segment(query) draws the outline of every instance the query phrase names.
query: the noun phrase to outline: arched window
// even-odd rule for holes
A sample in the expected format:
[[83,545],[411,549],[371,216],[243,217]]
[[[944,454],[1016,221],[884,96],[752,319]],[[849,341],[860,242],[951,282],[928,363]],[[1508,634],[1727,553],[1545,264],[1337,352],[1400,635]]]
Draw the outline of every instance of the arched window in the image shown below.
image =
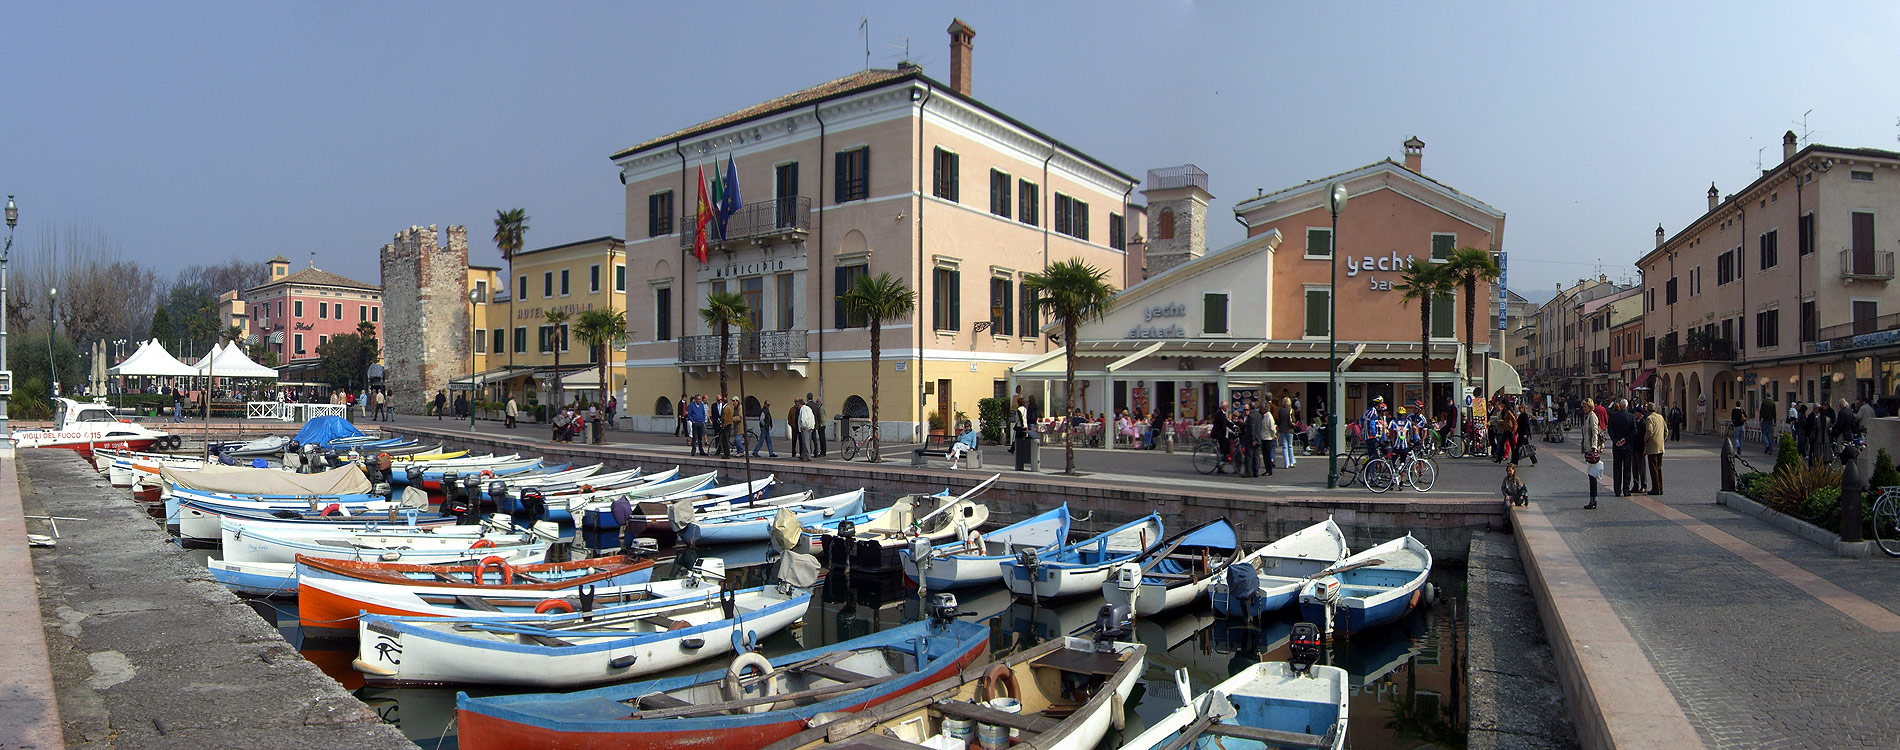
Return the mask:
[[1158,240],[1174,239],[1175,235],[1175,214],[1170,208],[1163,208],[1159,215],[1158,225],[1155,229],[1155,235]]
[[654,412],[654,416],[674,416],[675,414],[672,404],[667,397],[661,396],[655,401]]
[[842,413],[846,418],[857,419],[869,418],[868,403],[860,396],[852,395],[845,401]]
[[755,397],[748,395],[745,400],[744,407],[746,418],[756,418],[761,414],[762,408],[759,400]]

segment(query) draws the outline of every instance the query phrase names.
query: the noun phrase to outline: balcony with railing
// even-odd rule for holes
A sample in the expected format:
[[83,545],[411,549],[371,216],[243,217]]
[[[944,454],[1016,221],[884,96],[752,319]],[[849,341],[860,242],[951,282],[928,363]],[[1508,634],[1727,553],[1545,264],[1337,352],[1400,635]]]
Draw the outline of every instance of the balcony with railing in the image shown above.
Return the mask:
[[1843,248],[1840,253],[1842,277],[1846,281],[1863,280],[1889,281],[1893,279],[1895,274],[1895,254],[1891,251],[1877,251],[1869,249]]
[[[775,331],[751,331],[735,332],[728,335],[728,365],[744,364],[750,366],[758,363],[779,364],[795,362],[801,363],[808,359],[807,337],[804,328]],[[720,336],[716,335],[683,336],[679,341],[679,362],[681,366],[717,366],[721,351]]]
[[1609,374],[1612,370],[1611,366],[1608,362],[1602,361],[1592,362],[1590,369],[1592,374],[1601,375]]
[[1889,314],[1876,317],[1859,319],[1849,323],[1830,326],[1819,329],[1817,339],[1813,345],[1813,352],[1838,352],[1900,342],[1900,314]]
[[[809,233],[811,221],[810,199],[802,196],[791,196],[750,203],[742,206],[728,218],[724,240],[719,240],[716,220],[708,225],[708,246],[717,249],[735,249],[742,243],[761,245],[801,240]],[[688,213],[682,219],[680,238],[682,248],[690,248],[694,246],[697,215]]]
[[1666,346],[1660,343],[1657,348],[1658,360],[1663,365],[1698,362],[1732,362],[1737,358],[1733,342],[1723,339],[1706,342],[1693,342],[1679,346],[1672,343]]

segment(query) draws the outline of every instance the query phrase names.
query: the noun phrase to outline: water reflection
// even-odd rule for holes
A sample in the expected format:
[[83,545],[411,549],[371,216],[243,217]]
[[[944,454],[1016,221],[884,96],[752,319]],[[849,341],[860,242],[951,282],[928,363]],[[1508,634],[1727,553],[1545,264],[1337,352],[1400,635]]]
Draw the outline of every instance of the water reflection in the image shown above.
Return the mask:
[[[1349,746],[1358,750],[1404,750],[1432,746],[1462,746],[1465,728],[1462,696],[1462,623],[1455,620],[1454,608],[1443,601],[1392,626],[1329,643],[1325,662],[1346,669],[1351,679]],[[1251,623],[1221,619],[1198,607],[1136,622],[1135,636],[1149,647],[1148,668],[1134,694],[1127,728],[1118,735],[1112,730],[1102,746],[1111,749],[1182,704],[1171,676],[1176,669],[1187,668],[1196,690],[1206,689],[1257,661],[1286,659],[1292,616]],[[826,580],[801,626],[779,633],[760,645],[770,657],[856,638],[917,619],[918,600],[902,581],[837,572]],[[454,748],[454,689],[430,688],[367,689],[351,665],[354,642],[301,641],[293,602],[273,602],[285,636],[305,654],[423,748]],[[1012,598],[1004,588],[990,590],[958,591],[959,606],[992,627],[992,653],[1002,655],[1091,627],[1103,600],[1097,596],[1037,604]],[[735,586],[757,585],[763,551],[743,549],[698,550],[698,555],[727,559]],[[1464,569],[1442,564],[1432,575],[1439,591],[1459,591]],[[707,662],[659,677],[719,668],[717,662]],[[692,556],[683,552],[678,564],[690,564]],[[508,692],[469,690],[476,695]]]

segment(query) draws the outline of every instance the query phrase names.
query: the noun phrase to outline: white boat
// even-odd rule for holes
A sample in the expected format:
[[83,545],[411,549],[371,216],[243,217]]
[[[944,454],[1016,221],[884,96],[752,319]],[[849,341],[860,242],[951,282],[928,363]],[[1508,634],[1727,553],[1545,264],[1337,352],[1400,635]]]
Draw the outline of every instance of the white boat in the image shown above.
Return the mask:
[[254,526],[261,530],[281,529],[287,532],[297,529],[423,526],[438,526],[455,523],[455,518],[429,512],[425,503],[395,502],[380,499],[366,503],[325,503],[314,509],[300,503],[278,504],[241,502],[225,503],[175,496],[177,512],[168,522],[176,521],[180,541],[191,543],[221,543],[223,525],[231,522]]
[[1236,530],[1224,517],[1181,533],[1150,551],[1116,566],[1112,575],[1102,585],[1101,590],[1108,604],[1124,607],[1139,617],[1148,617],[1198,601],[1212,582],[1221,578],[1234,559],[1239,543]]
[[1066,503],[1057,508],[986,534],[979,532],[945,545],[934,545],[914,551],[908,548],[899,552],[904,574],[929,590],[944,590],[1001,581],[1004,574],[1003,563],[1014,560],[1019,550],[1035,551],[1039,556],[1052,554],[1067,541],[1072,521]]
[[[633,521],[643,523],[647,532],[678,532],[673,520],[675,509],[681,501],[691,501],[695,514],[714,514],[742,508],[761,508],[786,504],[792,496],[769,497],[768,493],[777,482],[774,474],[748,483],[717,486],[709,481],[699,488],[679,489],[640,487],[630,491],[597,493],[593,499],[583,503],[569,501],[574,521],[586,528],[613,528],[620,525],[613,520],[613,504],[623,497],[629,501]],[[551,502],[546,520],[562,521],[554,515],[555,505]]]
[[1252,619],[1282,609],[1295,601],[1300,587],[1310,576],[1334,565],[1350,554],[1343,532],[1330,517],[1323,522],[1310,526],[1248,553],[1228,567],[1225,575],[1214,581],[1208,590],[1211,606],[1222,616]]
[[509,562],[541,559],[549,546],[547,540],[530,534],[469,534],[460,530],[480,527],[443,527],[443,532],[432,529],[383,531],[359,531],[335,530],[290,533],[275,530],[267,531],[240,524],[226,524],[222,529],[223,559],[229,562],[267,562],[292,563],[298,554],[333,559],[415,563],[445,563],[478,560],[493,556]]
[[1046,558],[1033,551],[1019,554],[1016,559],[1003,562],[1004,582],[1015,595],[1045,599],[1098,593],[1114,567],[1156,547],[1163,539],[1164,527],[1159,514],[1150,515],[1086,540],[1062,547]]
[[742,507],[719,513],[698,515],[678,533],[680,540],[692,544],[728,544],[766,541],[779,511],[788,510],[795,514],[800,525],[808,526],[831,518],[852,515],[862,510],[866,493],[861,489],[821,498],[813,498],[811,492],[795,493],[789,502],[765,507]]
[[903,568],[902,554],[918,536],[927,539],[934,545],[954,540],[962,541],[989,521],[990,509],[974,498],[994,484],[1002,475],[997,474],[958,496],[943,493],[932,495],[912,495],[901,498],[888,509],[834,522],[822,534],[824,549],[832,567],[874,574],[894,573]]
[[114,416],[108,403],[101,401],[84,404],[68,398],[56,397],[54,401],[54,426],[50,429],[13,431],[8,438],[18,448],[54,447],[77,450],[89,458],[92,450],[98,448],[139,451],[154,447],[176,448],[179,441],[178,437]]
[[[911,745],[960,748],[988,733],[1002,743],[1040,750],[1093,750],[1114,727],[1125,723],[1127,700],[1145,670],[1147,647],[1139,643],[1065,636],[1002,658],[997,662],[964,670],[960,675],[901,699],[822,722],[815,719],[812,728],[767,746],[765,750],[808,750],[828,746],[878,748]],[[951,736],[951,720],[973,729],[977,737]]]
[[1159,750],[1163,748],[1206,747],[1244,748],[1253,747],[1277,747],[1344,750],[1348,725],[1348,697],[1347,673],[1338,667],[1282,662],[1254,663],[1200,696],[1190,697],[1185,669],[1175,674],[1184,704],[1121,746],[1121,750]]
[[624,498],[634,503],[679,494],[702,491],[713,486],[717,480],[718,473],[714,471],[686,477],[640,484],[634,487],[616,490],[544,497],[544,506],[537,518],[567,524],[577,523],[587,507],[610,504],[615,500]]
[[379,685],[426,685],[447,684],[506,685],[564,689],[619,681],[729,655],[789,627],[803,616],[810,603],[810,592],[769,586],[723,593],[715,590],[698,597],[668,599],[585,613],[419,618],[366,615],[359,618],[359,657],[352,662],[368,683]]
[[[413,617],[454,617],[489,614],[526,614],[547,611],[603,610],[635,603],[688,596],[699,596],[719,588],[725,577],[724,562],[718,558],[702,558],[682,578],[652,582],[652,564],[628,566],[625,572],[609,576],[605,573],[584,577],[585,588],[574,582],[526,583],[545,580],[515,569],[492,566],[505,579],[457,585],[434,582],[391,582],[335,573],[318,564],[298,563],[295,575],[300,619],[306,626],[354,628],[358,613]],[[514,585],[501,585],[508,576]]]
[[1323,633],[1354,633],[1389,624],[1405,616],[1423,601],[1428,591],[1426,580],[1432,567],[1432,555],[1424,545],[1408,534],[1347,558],[1307,580],[1300,589],[1299,600],[1302,620],[1319,624]]

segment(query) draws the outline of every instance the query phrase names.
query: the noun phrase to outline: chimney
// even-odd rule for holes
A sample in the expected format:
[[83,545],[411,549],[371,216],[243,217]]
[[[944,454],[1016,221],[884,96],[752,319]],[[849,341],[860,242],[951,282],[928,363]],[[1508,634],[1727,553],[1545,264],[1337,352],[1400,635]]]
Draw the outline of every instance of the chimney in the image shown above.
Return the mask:
[[972,41],[975,34],[974,30],[959,19],[954,19],[948,30],[950,38],[950,86],[964,96],[970,96],[971,90]]
[[1656,247],[1660,248],[1664,244],[1665,234],[1663,227],[1659,224],[1655,232],[1656,242]]
[[1719,193],[1713,182],[1707,193],[1708,199],[1708,205],[1709,211],[1713,212],[1719,206]]
[[1425,145],[1423,141],[1414,136],[1403,142],[1405,167],[1409,170],[1422,175],[1422,150]]
[[1791,160],[1798,150],[1797,143],[1797,137],[1793,131],[1789,130],[1784,134],[1783,143],[1784,161]]

